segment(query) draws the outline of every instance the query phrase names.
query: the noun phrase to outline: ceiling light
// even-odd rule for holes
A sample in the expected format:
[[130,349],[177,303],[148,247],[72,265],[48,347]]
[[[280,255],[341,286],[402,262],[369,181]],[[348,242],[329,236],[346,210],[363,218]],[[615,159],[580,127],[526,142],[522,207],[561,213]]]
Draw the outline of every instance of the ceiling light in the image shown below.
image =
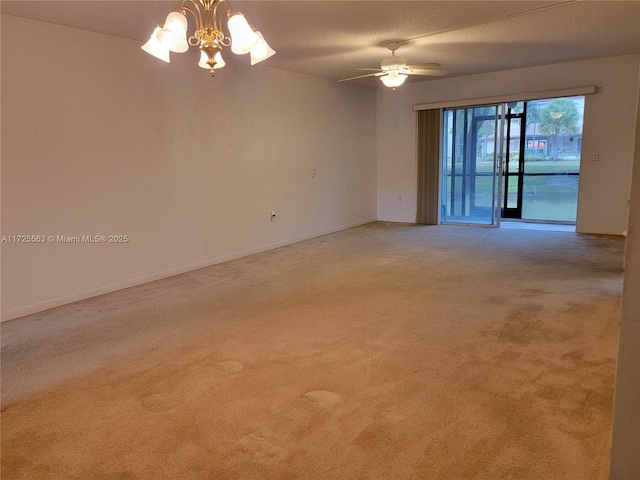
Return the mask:
[[158,33],[161,29],[160,27],[156,27],[154,31],[147,42],[140,48],[155,57],[168,63],[170,63],[169,49],[159,42],[157,37]]
[[[203,51],[201,51],[201,57],[198,66],[205,69],[209,69],[211,68],[208,62],[209,58],[207,54]],[[226,64],[222,57],[221,53],[217,52],[214,57],[215,62],[213,69],[219,69],[225,66]]]
[[240,55],[249,53],[251,49],[258,45],[260,39],[256,33],[251,28],[244,16],[244,15],[238,12],[235,12],[229,16],[227,25],[232,38],[231,49],[233,53]]
[[[271,57],[276,53],[266,42],[262,34],[249,24],[242,13],[233,10],[227,0],[182,0],[178,8],[168,15],[164,23],[156,28],[148,41],[141,48],[148,53],[168,63],[170,62],[169,52],[182,53],[186,52],[190,46],[199,47],[201,54],[198,66],[209,70],[212,77],[217,69],[224,67],[225,63],[221,55],[222,47],[230,47],[232,52],[239,55],[250,53],[252,65]],[[187,12],[191,15],[195,22],[195,32],[187,38]],[[223,18],[227,18],[228,37],[223,30]]]
[[383,84],[386,86],[394,89],[402,85],[406,79],[408,75],[399,73],[397,70],[391,70],[385,75],[380,77]]
[[171,12],[167,17],[163,26],[157,34],[157,37],[160,42],[172,52],[183,53],[187,51],[189,47],[186,36],[187,22],[185,15],[177,12]]
[[250,52],[251,61],[251,65],[254,65],[271,57],[276,53],[267,43],[262,35],[260,31],[254,30],[260,39],[258,43]]

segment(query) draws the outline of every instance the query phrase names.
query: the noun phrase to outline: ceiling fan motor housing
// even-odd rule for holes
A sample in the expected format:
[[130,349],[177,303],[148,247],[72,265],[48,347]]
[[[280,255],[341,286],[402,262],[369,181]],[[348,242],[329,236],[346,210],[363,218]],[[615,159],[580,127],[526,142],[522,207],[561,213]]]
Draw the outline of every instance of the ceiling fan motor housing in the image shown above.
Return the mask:
[[406,66],[406,61],[404,58],[397,56],[392,56],[386,58],[382,60],[381,65],[381,69],[384,71],[395,70],[399,70]]

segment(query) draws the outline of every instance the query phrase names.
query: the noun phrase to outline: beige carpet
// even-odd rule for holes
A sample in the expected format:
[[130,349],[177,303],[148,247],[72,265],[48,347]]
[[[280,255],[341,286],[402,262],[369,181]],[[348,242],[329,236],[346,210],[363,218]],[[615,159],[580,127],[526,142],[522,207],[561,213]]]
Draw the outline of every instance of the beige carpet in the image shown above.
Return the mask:
[[2,479],[14,479],[607,479],[622,270],[623,239],[556,232],[456,227],[430,227],[375,223],[8,322],[2,325]]

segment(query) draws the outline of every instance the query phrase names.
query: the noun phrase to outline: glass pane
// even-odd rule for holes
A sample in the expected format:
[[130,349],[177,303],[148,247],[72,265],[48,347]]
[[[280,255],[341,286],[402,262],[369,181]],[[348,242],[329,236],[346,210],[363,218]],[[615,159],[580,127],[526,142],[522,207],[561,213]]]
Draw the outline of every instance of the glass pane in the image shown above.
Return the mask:
[[[504,184],[506,203],[506,208],[514,209],[518,207],[518,177],[520,170],[520,154],[521,118],[512,118],[509,123],[507,132],[505,132],[506,138],[504,143],[508,143],[508,155],[506,158],[504,176]],[[522,109],[522,101],[516,107],[509,110],[512,114],[521,113]]]
[[496,118],[496,106],[449,110],[444,110],[443,126],[443,167],[442,218],[443,222],[473,223],[490,225],[495,223],[496,198],[494,194],[496,182],[495,166]]
[[520,118],[516,118],[510,120],[509,150],[508,167],[508,172],[513,173],[518,173],[520,164],[519,160],[521,119]]
[[517,208],[518,204],[518,175],[510,175],[505,177],[505,181],[506,199],[507,199],[506,206],[508,208]]
[[525,162],[522,218],[535,220],[567,221],[572,222],[576,221],[584,108],[584,97],[568,97],[567,98],[536,100],[527,103],[527,139],[525,151]]

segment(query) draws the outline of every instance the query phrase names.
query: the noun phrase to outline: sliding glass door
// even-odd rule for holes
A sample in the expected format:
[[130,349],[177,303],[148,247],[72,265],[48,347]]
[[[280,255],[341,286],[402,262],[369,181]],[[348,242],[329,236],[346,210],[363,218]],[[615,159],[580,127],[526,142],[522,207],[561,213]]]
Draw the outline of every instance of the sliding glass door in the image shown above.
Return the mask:
[[525,154],[522,191],[523,199],[521,218],[525,220],[576,223],[584,111],[584,96],[551,99],[543,99],[526,102],[526,121],[527,125],[526,142],[522,149]]
[[501,105],[489,105],[476,107],[444,110],[443,117],[442,159],[443,170],[441,223],[455,223],[498,226],[500,217],[499,211],[501,152]]
[[505,121],[506,125],[505,158],[503,178],[502,218],[553,222],[576,223],[579,174],[580,170],[584,96],[507,103]]

